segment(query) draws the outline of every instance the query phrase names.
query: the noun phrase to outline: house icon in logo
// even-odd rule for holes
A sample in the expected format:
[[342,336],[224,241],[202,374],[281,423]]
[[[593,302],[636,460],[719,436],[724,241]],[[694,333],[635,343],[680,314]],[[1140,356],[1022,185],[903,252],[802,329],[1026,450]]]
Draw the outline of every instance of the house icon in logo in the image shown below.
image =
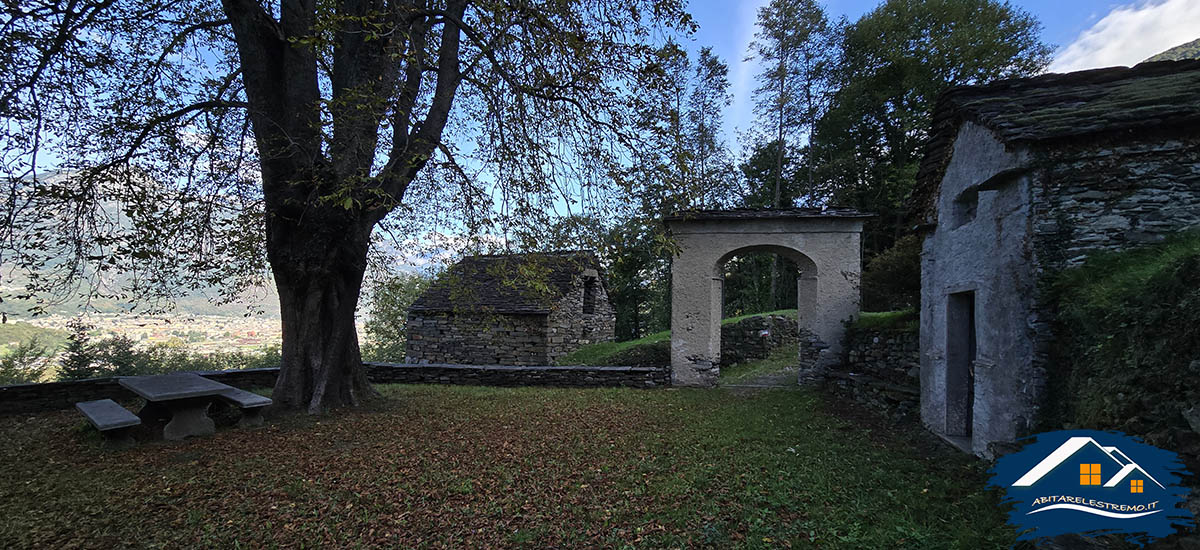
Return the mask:
[[[1164,485],[1117,447],[1100,445],[1096,440],[1090,437],[1071,437],[1011,485],[1015,487],[1030,487],[1059,467],[1070,461],[1072,457],[1086,450],[1099,451],[1099,455],[1091,452],[1087,461],[1078,463],[1080,486],[1101,486],[1105,488],[1114,488],[1128,479],[1129,493],[1143,493],[1147,479],[1161,489],[1165,489]],[[1106,472],[1116,472],[1106,481],[1102,480]],[[1100,462],[1093,462],[1098,455]]]
[[1120,433],[1091,430],[1045,432],[1031,437],[1021,450],[998,458],[992,472],[991,484],[1003,490],[1005,504],[1012,504],[1008,520],[1018,531],[1018,540],[1029,540],[1069,533],[1100,533],[1125,535],[1143,543],[1175,533],[1177,525],[1189,525],[1192,515],[1185,505],[1188,489],[1180,484],[1187,474],[1177,454]]

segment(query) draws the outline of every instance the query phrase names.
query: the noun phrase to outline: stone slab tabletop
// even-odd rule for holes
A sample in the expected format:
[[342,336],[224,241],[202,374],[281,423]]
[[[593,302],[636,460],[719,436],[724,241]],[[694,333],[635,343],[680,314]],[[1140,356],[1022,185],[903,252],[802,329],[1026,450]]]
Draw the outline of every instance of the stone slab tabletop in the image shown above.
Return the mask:
[[180,373],[163,375],[130,377],[118,379],[121,385],[149,401],[163,401],[217,395],[232,388],[230,386],[204,378],[198,375],[189,373]]

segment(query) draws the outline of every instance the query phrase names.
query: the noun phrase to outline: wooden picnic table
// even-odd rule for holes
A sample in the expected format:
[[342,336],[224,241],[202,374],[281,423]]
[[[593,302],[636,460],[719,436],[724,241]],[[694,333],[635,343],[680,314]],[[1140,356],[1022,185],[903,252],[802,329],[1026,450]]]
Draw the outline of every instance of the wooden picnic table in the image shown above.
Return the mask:
[[162,425],[161,437],[168,440],[177,440],[196,435],[207,435],[215,433],[215,424],[207,415],[207,410],[214,397],[235,388],[191,373],[176,373],[163,375],[130,377],[118,379],[120,384],[146,400],[147,404],[138,414],[144,424],[156,431]]

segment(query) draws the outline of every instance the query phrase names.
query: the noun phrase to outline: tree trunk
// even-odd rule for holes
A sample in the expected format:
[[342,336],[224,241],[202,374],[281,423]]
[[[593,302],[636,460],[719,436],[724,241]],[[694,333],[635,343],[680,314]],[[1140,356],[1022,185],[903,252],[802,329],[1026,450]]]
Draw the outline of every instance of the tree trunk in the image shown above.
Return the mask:
[[355,312],[365,270],[371,225],[344,209],[312,206],[303,216],[290,218],[278,213],[268,216],[267,228],[269,257],[279,294],[282,320],[282,364],[273,395],[275,406],[285,409],[304,409],[313,414],[332,408],[357,405],[376,394],[371,387],[362,364],[355,323]]

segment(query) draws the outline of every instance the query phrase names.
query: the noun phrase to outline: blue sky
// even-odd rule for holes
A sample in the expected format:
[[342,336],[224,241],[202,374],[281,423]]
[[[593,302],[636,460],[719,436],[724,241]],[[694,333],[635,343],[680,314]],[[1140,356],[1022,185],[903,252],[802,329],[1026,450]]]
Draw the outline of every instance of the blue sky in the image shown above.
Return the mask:
[[[1117,65],[1132,65],[1153,54],[1200,37],[1200,0],[1015,0],[1010,3],[1035,16],[1043,24],[1043,40],[1056,47],[1056,58],[1050,70],[1058,72]],[[725,119],[727,138],[732,139],[736,132],[747,130],[753,123],[750,100],[756,69],[753,63],[743,62],[755,30],[754,25],[758,7],[768,0],[692,0],[689,7],[700,27],[691,46],[694,51],[703,46],[712,46],[717,54],[730,65],[731,92],[735,99]],[[880,4],[882,0],[828,0],[822,3],[833,18],[844,16],[853,21]],[[741,149],[731,142],[730,147],[736,154]]]

